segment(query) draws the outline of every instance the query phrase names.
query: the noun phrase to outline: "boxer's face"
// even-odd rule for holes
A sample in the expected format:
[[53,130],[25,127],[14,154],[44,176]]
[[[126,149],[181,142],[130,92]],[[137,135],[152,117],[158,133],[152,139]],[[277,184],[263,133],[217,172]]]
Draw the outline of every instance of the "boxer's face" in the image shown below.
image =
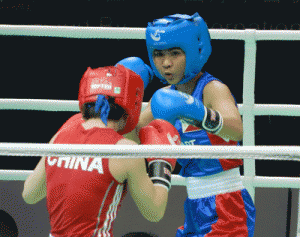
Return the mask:
[[166,79],[169,84],[176,84],[181,81],[184,75],[186,63],[186,56],[183,50],[179,48],[170,48],[172,49],[160,50],[154,50],[153,55],[153,60],[156,67],[159,73]]

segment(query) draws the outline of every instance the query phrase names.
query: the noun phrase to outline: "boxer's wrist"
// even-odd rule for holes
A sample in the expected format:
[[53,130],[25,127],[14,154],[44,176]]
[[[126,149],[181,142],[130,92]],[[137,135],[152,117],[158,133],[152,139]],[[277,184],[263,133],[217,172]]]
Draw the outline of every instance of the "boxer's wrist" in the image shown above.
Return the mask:
[[205,114],[202,123],[202,127],[208,132],[214,134],[218,134],[221,130],[223,127],[223,119],[220,113],[219,112],[205,107]]
[[149,174],[148,174],[150,179],[153,183],[154,186],[161,186],[167,189],[167,191],[169,191],[171,187],[171,171],[172,167],[171,166],[167,161],[163,160],[153,160],[149,162],[148,166]]
[[200,128],[205,130],[210,133],[218,135],[217,134],[222,130],[223,126],[223,119],[220,113],[219,112],[208,108],[204,106],[205,113],[202,121],[188,118],[184,118],[184,120],[193,125]]

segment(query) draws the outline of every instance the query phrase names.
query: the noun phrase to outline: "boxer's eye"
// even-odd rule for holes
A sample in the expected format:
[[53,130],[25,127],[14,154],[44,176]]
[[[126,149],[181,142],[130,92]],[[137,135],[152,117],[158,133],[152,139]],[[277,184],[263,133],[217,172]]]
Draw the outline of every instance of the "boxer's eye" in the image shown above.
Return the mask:
[[153,54],[154,57],[162,57],[163,55],[164,54],[160,51],[154,51]]
[[183,54],[184,56],[185,52],[180,48],[178,47],[174,47],[176,48],[172,48],[170,51],[170,54],[173,56],[178,56]]
[[171,54],[173,56],[177,56],[181,54],[181,52],[177,51],[172,51]]

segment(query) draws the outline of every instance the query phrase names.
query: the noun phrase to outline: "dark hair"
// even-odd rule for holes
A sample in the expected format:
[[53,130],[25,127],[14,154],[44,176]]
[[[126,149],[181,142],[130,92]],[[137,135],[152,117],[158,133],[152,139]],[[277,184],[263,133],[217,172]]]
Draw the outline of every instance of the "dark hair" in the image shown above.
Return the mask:
[[159,237],[155,234],[143,232],[131,232],[129,233],[128,233],[122,236],[123,237]]
[[[110,107],[109,115],[108,116],[108,120],[116,120],[116,121],[122,118],[122,116],[126,115],[126,114],[125,110],[114,102],[114,98],[110,97],[109,96],[108,100]],[[95,102],[90,102],[92,103],[85,103],[82,108],[82,112],[83,118],[87,119],[94,118],[100,118],[100,109],[96,114],[95,109]]]

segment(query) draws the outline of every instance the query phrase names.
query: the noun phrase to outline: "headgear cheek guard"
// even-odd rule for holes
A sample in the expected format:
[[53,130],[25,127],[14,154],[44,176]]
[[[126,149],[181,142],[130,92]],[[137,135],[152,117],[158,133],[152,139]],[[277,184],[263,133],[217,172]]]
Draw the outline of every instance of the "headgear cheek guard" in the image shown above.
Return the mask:
[[178,47],[184,51],[186,56],[186,64],[184,78],[177,84],[182,84],[192,79],[197,76],[208,59],[212,51],[209,32],[205,22],[197,12],[193,16],[178,14],[167,16],[163,18],[154,20],[153,22],[148,23],[146,30],[146,42],[150,63],[156,76],[163,82],[167,82],[157,70],[153,61],[153,50],[163,50]]
[[104,67],[94,69],[88,68],[84,74],[80,82],[78,99],[79,101],[79,106],[81,111],[85,103],[96,102],[97,100],[97,96],[100,95],[109,96],[115,98],[115,103],[122,107],[125,111],[127,115],[127,121],[125,126],[123,130],[117,132],[122,135],[127,133],[133,130],[137,125],[141,110],[143,97],[144,93],[144,85],[143,81],[139,75],[121,65]]

